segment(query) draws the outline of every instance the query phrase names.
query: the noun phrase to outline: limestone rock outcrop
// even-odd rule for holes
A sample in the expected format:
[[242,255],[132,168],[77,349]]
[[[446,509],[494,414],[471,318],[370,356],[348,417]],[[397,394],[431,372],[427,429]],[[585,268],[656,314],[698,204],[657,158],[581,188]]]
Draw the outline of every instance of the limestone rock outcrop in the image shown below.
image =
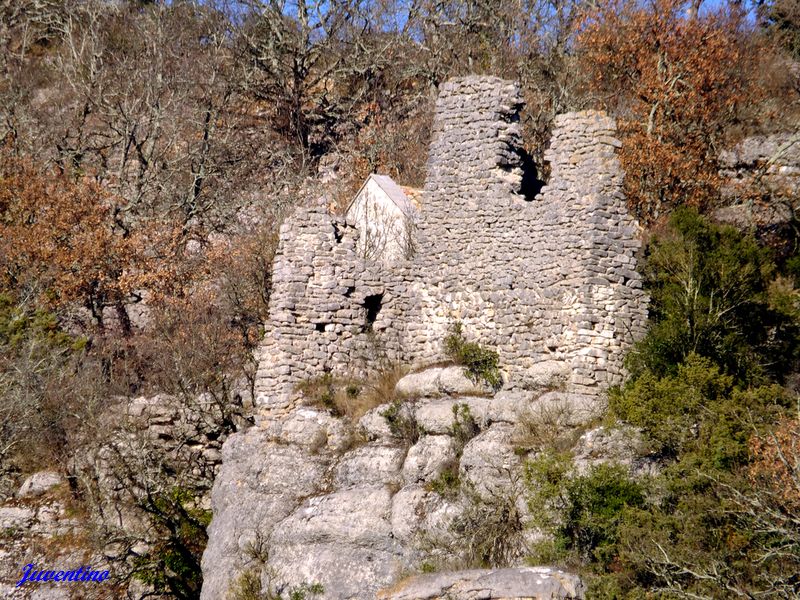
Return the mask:
[[[392,402],[375,407],[356,423],[331,415],[327,409],[298,405],[281,418],[229,437],[223,448],[223,464],[212,491],[213,520],[209,530],[209,543],[203,558],[204,577],[203,600],[224,598],[244,572],[255,572],[266,588],[290,590],[318,584],[324,591],[318,598],[360,600],[374,599],[382,587],[395,590],[385,598],[582,598],[578,578],[548,568],[455,572],[419,579],[405,587],[391,587],[426,564],[445,565],[469,561],[469,550],[500,525],[506,546],[502,559],[522,562],[539,533],[531,524],[522,475],[532,417],[551,406],[560,392],[501,391],[490,397],[439,395],[403,400],[401,418],[416,425],[408,430],[390,427]],[[632,474],[652,472],[652,466],[636,447],[635,432],[600,428],[587,431],[574,447],[577,472],[611,459],[629,467]],[[517,516],[509,523],[487,524],[486,517],[510,510]],[[562,424],[579,432],[587,421],[579,415]]]
[[800,135],[796,132],[792,134],[775,134],[767,136],[757,136],[746,138],[735,146],[722,152],[719,157],[721,168],[719,174],[723,180],[722,197],[727,205],[714,211],[713,216],[719,221],[747,230],[755,229],[759,234],[771,237],[782,229],[788,230],[800,203]]
[[[390,432],[371,441],[343,419],[334,419],[348,427],[353,447],[338,446],[336,437],[318,436],[318,424],[330,418],[327,411],[297,406],[285,420],[286,429],[256,427],[231,437],[223,448],[223,465],[212,492],[213,520],[209,530],[209,544],[204,557],[203,599],[224,598],[236,575],[253,567],[263,574],[264,585],[298,587],[305,583],[323,585],[325,598],[373,599],[377,590],[418,567],[424,559],[426,538],[439,528],[446,534],[448,522],[461,511],[456,503],[431,490],[431,484],[445,471],[459,472],[459,458],[451,429],[444,428],[440,434],[424,430],[417,440],[400,439]],[[497,423],[473,439],[475,453],[465,448],[461,464],[480,486],[504,476],[494,472],[495,465],[467,458],[486,452],[500,456],[514,455],[506,437],[497,438]],[[459,398],[421,400],[405,404],[410,419],[429,402],[456,404]],[[380,420],[387,409],[388,404],[374,410]],[[453,412],[449,409],[448,425],[453,426]],[[302,429],[293,424],[303,422]]]
[[381,591],[378,597],[382,600],[434,600],[445,598],[456,600],[488,600],[500,598],[508,600],[577,600],[584,597],[584,590],[580,579],[575,576],[556,569],[541,567],[526,567],[526,568],[448,572],[419,576],[400,583],[392,589]]
[[28,582],[18,586],[27,564],[33,564],[32,571],[88,568],[93,571],[114,570],[107,557],[98,555],[87,541],[87,532],[90,527],[85,515],[75,514],[66,481],[54,472],[38,472],[27,478],[15,498],[0,504],[0,597],[22,600],[66,600],[79,597],[88,600],[101,600],[126,596],[125,586],[113,579],[88,586],[69,582]]
[[27,477],[16,494],[18,498],[22,498],[34,496],[39,496],[65,482],[59,473],[51,471],[39,471]]

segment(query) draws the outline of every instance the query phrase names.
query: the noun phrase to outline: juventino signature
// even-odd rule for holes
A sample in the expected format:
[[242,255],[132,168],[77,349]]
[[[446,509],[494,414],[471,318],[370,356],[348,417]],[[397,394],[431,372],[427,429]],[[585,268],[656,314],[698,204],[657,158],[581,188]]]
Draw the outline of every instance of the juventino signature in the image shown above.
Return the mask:
[[25,582],[60,582],[64,581],[75,582],[85,582],[89,581],[98,582],[102,582],[109,578],[109,571],[93,571],[88,567],[80,567],[76,570],[61,571],[45,570],[35,570],[35,564],[28,563],[23,570],[23,575],[16,587],[22,586]]

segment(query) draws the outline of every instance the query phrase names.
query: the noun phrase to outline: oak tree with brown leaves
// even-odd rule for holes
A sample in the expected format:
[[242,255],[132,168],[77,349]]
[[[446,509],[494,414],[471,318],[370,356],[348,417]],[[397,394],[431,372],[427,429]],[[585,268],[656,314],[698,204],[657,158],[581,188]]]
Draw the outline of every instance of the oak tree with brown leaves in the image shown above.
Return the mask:
[[590,86],[617,116],[624,142],[620,157],[626,172],[626,190],[631,208],[644,223],[652,222],[679,205],[688,204],[702,209],[714,204],[718,197],[720,182],[716,160],[728,129],[735,121],[740,108],[758,97],[749,74],[755,64],[757,49],[750,36],[745,35],[745,14],[732,5],[693,18],[687,13],[688,3],[681,0],[657,0],[644,4],[610,0],[588,15],[578,38],[578,46],[591,77]]

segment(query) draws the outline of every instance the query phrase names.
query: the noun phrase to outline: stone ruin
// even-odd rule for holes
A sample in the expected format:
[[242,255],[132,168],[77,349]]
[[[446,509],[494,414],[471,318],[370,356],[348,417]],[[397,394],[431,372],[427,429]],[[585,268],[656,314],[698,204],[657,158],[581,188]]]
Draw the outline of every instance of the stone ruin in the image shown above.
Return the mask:
[[[282,225],[274,269],[269,323],[260,352],[256,400],[259,416],[256,426],[230,436],[222,448],[222,464],[211,495],[213,517],[204,554],[202,600],[229,598],[243,576],[254,577],[263,589],[290,591],[314,582],[324,587],[321,599],[342,600],[443,598],[583,598],[579,577],[548,567],[519,567],[537,534],[519,486],[526,452],[520,441],[528,414],[556,409],[566,415],[565,427],[577,427],[597,416],[604,388],[621,380],[623,350],[645,327],[647,299],[636,271],[637,225],[626,212],[613,121],[594,111],[558,116],[548,158],[553,172],[540,194],[526,197],[518,112],[522,104],[517,84],[490,77],[467,77],[444,84],[438,102],[414,257],[386,266],[360,259],[356,227],[328,214],[325,204],[300,209]],[[355,423],[305,402],[297,384],[328,374],[347,376],[375,366],[376,356],[417,368],[398,382],[394,392],[409,399],[394,407],[418,434],[404,437],[390,427],[386,403],[370,410]],[[465,514],[505,514],[493,507],[499,498],[517,508],[519,527],[505,537],[513,550],[508,569],[446,571],[405,580],[429,560],[456,566],[466,542],[452,528]],[[504,378],[502,390],[487,390],[464,376],[463,367],[443,367],[443,340],[455,322],[462,322],[465,336],[498,351]],[[636,472],[649,467],[635,456],[634,434],[598,428],[583,435],[573,449],[576,466],[613,460]],[[461,483],[449,494],[437,492],[436,483],[447,472]],[[454,414],[469,415],[470,439],[457,435]]]
[[549,183],[533,198],[522,195],[523,151],[518,120],[522,102],[518,85],[498,78],[471,76],[444,83],[438,98],[420,220],[414,240],[415,256],[390,268],[359,259],[356,228],[328,214],[324,204],[300,209],[282,225],[274,270],[269,324],[261,350],[256,402],[265,409],[285,409],[295,385],[326,373],[343,374],[357,370],[379,350],[387,359],[418,367],[443,361],[443,340],[454,322],[462,322],[466,336],[498,351],[507,389],[526,389],[558,374],[569,387],[595,393],[621,380],[623,349],[645,329],[647,299],[636,267],[637,225],[626,209],[613,120],[599,112],[587,111],[557,116],[551,145],[545,156],[552,168]]

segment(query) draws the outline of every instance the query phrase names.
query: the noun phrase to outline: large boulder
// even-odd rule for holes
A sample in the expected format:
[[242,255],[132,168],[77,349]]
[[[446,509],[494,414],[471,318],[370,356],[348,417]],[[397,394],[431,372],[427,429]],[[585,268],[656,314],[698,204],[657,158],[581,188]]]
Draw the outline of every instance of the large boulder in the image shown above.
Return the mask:
[[403,476],[406,484],[427,483],[438,477],[443,471],[454,466],[457,462],[456,450],[453,438],[447,435],[425,435],[415,444],[409,450],[403,465]]
[[503,391],[492,397],[473,396],[449,397],[422,400],[416,404],[414,416],[421,429],[432,434],[449,434],[454,422],[454,408],[466,405],[472,418],[479,427],[486,428],[495,423],[514,423],[518,421],[519,415],[525,412],[532,402],[532,395],[528,393]]
[[427,397],[437,397],[450,394],[465,395],[489,395],[494,391],[485,382],[473,380],[466,376],[464,366],[450,366],[448,367],[435,367],[406,375],[397,382],[395,392],[401,396],[420,398]]
[[627,468],[633,477],[657,474],[660,468],[658,459],[648,452],[640,430],[634,427],[621,425],[612,428],[601,426],[590,430],[584,433],[578,440],[572,451],[575,473],[584,474],[596,465],[607,463],[621,465]]
[[400,573],[412,567],[405,558],[406,550],[393,536],[391,519],[392,507],[392,493],[385,485],[355,487],[325,495],[310,498],[277,526],[271,538],[268,569],[290,585],[321,584],[325,591],[325,598],[338,599],[372,599],[376,591],[394,581]]
[[29,476],[23,483],[17,493],[17,498],[22,498],[39,496],[49,491],[60,484],[64,481],[59,473],[52,471],[40,471]]
[[521,460],[514,452],[513,446],[514,432],[513,426],[509,424],[495,424],[472,439],[465,445],[460,463],[460,476],[462,481],[468,483],[478,494],[491,496],[498,494],[507,493],[516,474],[521,472]]
[[361,485],[372,485],[377,484],[398,485],[401,478],[399,473],[404,461],[405,451],[403,447],[384,445],[377,443],[371,443],[350,451],[343,455],[335,468],[334,477],[334,484],[339,490]]
[[212,492],[212,508],[214,517],[209,527],[209,541],[202,559],[204,578],[201,599],[214,600],[225,598],[231,584],[267,547],[268,539],[278,522],[289,516],[304,499],[318,492],[325,482],[329,462],[324,455],[304,452],[299,446],[276,442],[257,427],[230,437],[223,447],[223,464],[216,478]]

